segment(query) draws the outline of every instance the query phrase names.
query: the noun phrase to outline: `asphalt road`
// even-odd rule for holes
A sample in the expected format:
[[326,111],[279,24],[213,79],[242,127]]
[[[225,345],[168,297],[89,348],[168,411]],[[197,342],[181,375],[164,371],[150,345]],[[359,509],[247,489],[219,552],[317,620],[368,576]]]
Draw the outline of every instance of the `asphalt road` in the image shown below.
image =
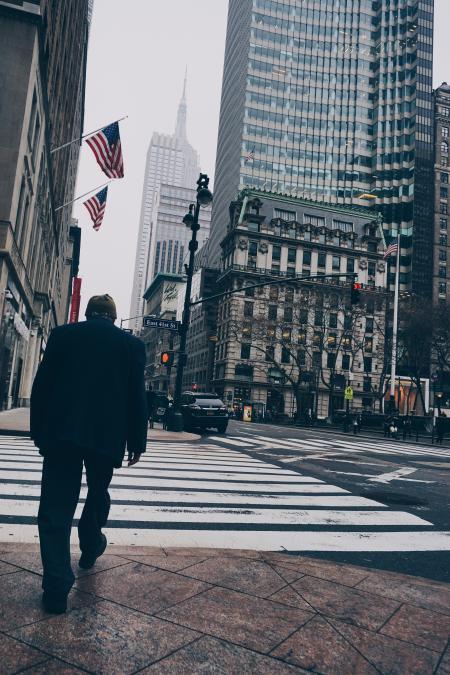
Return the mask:
[[[384,438],[377,435],[360,437],[334,430],[306,429],[230,421],[227,436],[230,441],[234,438],[248,439],[252,445],[241,449],[248,454],[320,479],[348,490],[351,494],[375,500],[391,508],[400,509],[424,519],[433,524],[433,532],[450,531],[450,441],[440,446]],[[397,551],[308,551],[308,555],[313,555],[344,562],[370,566],[442,580],[450,582],[450,551],[425,550]],[[416,547],[420,547],[419,536]]]

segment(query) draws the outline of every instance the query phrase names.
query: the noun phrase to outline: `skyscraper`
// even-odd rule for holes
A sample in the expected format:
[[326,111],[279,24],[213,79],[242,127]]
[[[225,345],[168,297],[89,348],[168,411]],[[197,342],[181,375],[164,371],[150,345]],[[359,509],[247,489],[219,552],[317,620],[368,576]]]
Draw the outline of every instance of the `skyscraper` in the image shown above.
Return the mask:
[[220,242],[227,232],[229,203],[236,197],[238,189],[246,186],[338,204],[372,205],[383,214],[388,239],[402,231],[401,283],[410,285],[420,293],[431,294],[432,238],[429,225],[433,218],[432,63],[433,0],[324,0],[319,4],[314,0],[230,0],[225,55],[215,177],[215,197],[213,205],[211,233],[207,248],[209,264],[217,264],[220,256]]
[[434,302],[449,303],[448,282],[450,275],[450,248],[448,239],[449,219],[450,212],[448,207],[449,199],[449,140],[450,118],[450,86],[445,82],[434,92],[435,138],[435,187],[434,246],[433,294]]
[[[153,278],[153,263],[149,255],[157,249],[153,244],[156,234],[156,204],[157,194],[162,183],[183,187],[194,187],[198,178],[200,168],[198,154],[187,141],[186,132],[186,116],[187,112],[186,97],[186,78],[185,76],[183,92],[178,109],[175,131],[173,135],[153,133],[147,155],[141,209],[130,312],[130,317],[142,315],[144,303],[143,296],[149,281]],[[129,323],[131,328],[138,330],[142,322],[138,318]]]

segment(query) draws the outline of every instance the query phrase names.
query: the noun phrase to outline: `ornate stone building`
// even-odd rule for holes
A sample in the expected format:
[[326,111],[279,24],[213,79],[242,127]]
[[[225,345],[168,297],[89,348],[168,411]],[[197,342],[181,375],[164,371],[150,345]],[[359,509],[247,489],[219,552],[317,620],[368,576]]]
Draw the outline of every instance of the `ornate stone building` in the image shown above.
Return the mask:
[[[223,290],[251,287],[231,295],[220,303],[218,309],[214,388],[229,405],[239,409],[246,403],[252,403],[255,412],[291,416],[309,411],[323,418],[344,407],[344,389],[350,385],[354,394],[352,408],[379,409],[387,383],[385,355],[386,341],[386,266],[382,256],[385,248],[381,222],[372,209],[327,204],[246,189],[230,204],[230,221],[227,234],[222,243],[222,269],[218,282]],[[326,275],[355,274],[362,285],[360,302],[352,306],[350,297],[353,278]],[[298,277],[311,274],[316,280],[298,282]],[[280,281],[284,283],[258,287],[259,283]]]

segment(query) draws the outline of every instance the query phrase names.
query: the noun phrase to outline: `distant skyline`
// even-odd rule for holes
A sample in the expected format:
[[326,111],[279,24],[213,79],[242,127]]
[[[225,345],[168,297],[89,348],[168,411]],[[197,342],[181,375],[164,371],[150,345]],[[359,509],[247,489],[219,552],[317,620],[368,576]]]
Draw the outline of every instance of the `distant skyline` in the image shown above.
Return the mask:
[[[84,318],[85,307],[90,295],[108,292],[116,299],[119,320],[128,316],[132,285],[146,153],[153,132],[173,133],[180,94],[186,66],[188,79],[187,94],[188,113],[187,124],[188,140],[199,153],[201,168],[213,180],[214,172],[228,2],[224,0],[209,0],[208,4],[193,0],[133,0],[125,6],[110,0],[95,0],[88,58],[85,121],[85,133],[128,114],[121,127],[126,178],[112,182],[110,186],[104,222],[99,232],[94,232],[86,209],[81,200],[75,204],[74,215],[82,229],[80,275],[83,279],[80,319]],[[435,0],[435,28],[434,87],[445,81],[450,82],[450,52],[447,29],[450,24],[450,0]],[[89,149],[84,145],[81,154],[76,194],[81,194],[105,181]],[[111,50],[110,45],[121,46]]]

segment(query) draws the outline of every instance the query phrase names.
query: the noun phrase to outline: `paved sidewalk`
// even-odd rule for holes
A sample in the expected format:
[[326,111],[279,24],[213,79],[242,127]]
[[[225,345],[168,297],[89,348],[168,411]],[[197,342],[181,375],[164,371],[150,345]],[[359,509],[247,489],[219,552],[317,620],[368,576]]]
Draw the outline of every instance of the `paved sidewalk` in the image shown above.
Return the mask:
[[58,616],[46,614],[40,603],[41,566],[37,545],[0,544],[0,673],[99,673],[124,675],[133,673],[178,674],[203,673],[276,675],[309,671],[332,675],[363,674],[450,674],[450,585],[417,578],[285,554],[209,549],[165,549],[111,546],[91,571],[82,571],[76,566],[77,552],[72,550],[77,579],[69,598],[68,613]]
[[[9,410],[0,412],[0,435],[29,435],[30,419],[30,413],[29,408],[16,408]],[[186,432],[171,432],[163,430],[161,425],[158,424],[155,428],[148,430],[148,440],[153,441],[177,442],[197,440],[202,436]]]

